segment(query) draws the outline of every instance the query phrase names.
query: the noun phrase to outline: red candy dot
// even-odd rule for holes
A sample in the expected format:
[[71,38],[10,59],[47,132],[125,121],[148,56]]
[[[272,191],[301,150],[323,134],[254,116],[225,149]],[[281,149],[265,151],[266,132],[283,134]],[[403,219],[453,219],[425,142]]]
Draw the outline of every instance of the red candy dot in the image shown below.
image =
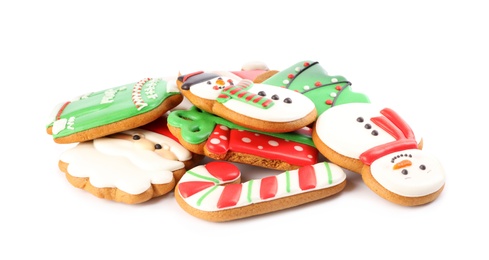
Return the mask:
[[292,74],[288,74],[288,78],[291,79],[295,76]]
[[306,67],[310,65],[310,63],[309,62],[305,62],[303,65],[305,66],[303,67]]
[[315,81],[315,86],[317,87],[321,86],[321,82],[317,81],[316,83]]
[[326,100],[325,104],[326,103],[328,105],[332,105],[333,101],[332,103],[332,100],[328,100],[330,99]]
[[338,90],[338,91],[342,89],[342,88],[339,84],[337,87],[336,85],[336,90]]

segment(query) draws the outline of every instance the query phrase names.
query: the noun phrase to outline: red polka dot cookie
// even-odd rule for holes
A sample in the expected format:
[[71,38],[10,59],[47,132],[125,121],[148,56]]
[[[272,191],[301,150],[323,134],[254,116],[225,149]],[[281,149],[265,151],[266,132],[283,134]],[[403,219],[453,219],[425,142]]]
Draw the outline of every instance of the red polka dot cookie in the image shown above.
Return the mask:
[[241,163],[279,170],[285,170],[296,169],[300,167],[317,163],[319,154],[312,141],[310,128],[304,128],[299,131],[284,133],[270,133],[253,131],[247,128],[242,127],[227,120],[201,110],[194,106],[187,110],[176,110],[171,112],[168,116],[168,127],[172,134],[177,137],[180,143],[189,150],[198,154],[202,154],[214,159]]

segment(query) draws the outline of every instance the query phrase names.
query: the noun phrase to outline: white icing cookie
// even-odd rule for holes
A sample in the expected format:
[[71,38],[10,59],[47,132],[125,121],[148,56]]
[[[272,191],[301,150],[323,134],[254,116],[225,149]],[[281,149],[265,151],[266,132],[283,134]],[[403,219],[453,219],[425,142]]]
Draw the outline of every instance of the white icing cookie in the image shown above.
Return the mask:
[[319,151],[329,160],[345,168],[361,174],[365,183],[378,194],[388,200],[403,205],[411,206],[429,203],[438,197],[443,189],[445,181],[445,173],[443,168],[435,157],[419,148],[419,143],[409,125],[394,111],[387,108],[381,109],[369,103],[351,103],[332,107],[319,116],[313,131],[313,139]]
[[75,186],[86,190],[99,197],[131,204],[145,201],[154,197],[160,196],[172,190],[175,184],[175,177],[180,177],[185,171],[185,161],[192,160],[192,154],[177,142],[169,137],[143,129],[136,129],[81,143],[63,153],[60,157],[60,169],[65,172],[69,181]]

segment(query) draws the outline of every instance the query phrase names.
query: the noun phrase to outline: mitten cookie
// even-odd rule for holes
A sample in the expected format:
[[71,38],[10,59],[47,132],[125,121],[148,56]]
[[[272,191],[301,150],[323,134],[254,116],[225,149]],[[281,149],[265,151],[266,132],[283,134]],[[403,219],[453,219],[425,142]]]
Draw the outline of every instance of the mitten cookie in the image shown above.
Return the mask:
[[332,162],[347,169],[361,174],[366,185],[383,198],[398,204],[409,206],[425,204],[435,200],[443,190],[445,183],[445,175],[444,170],[439,161],[432,155],[425,151],[420,149],[420,141],[416,140],[414,133],[407,123],[394,111],[388,108],[379,108],[371,104],[365,103],[352,103],[332,107],[320,115],[313,128],[313,141],[320,152]]
[[314,164],[318,162],[318,152],[312,141],[309,128],[304,128],[299,131],[284,133],[276,133],[256,132],[233,123],[227,120],[201,110],[194,106],[187,110],[176,110],[171,112],[168,116],[168,129],[178,138],[180,143],[189,150],[198,154],[202,154],[214,159],[241,163],[279,170],[288,170]]
[[69,143],[82,142],[115,133],[136,128],[149,123],[158,118],[177,105],[183,100],[183,96],[179,92],[175,85],[175,82],[156,78],[146,78],[138,82],[87,94],[78,97],[70,101],[61,103],[54,108],[51,117],[52,121],[47,124],[47,133],[51,135],[56,143]]

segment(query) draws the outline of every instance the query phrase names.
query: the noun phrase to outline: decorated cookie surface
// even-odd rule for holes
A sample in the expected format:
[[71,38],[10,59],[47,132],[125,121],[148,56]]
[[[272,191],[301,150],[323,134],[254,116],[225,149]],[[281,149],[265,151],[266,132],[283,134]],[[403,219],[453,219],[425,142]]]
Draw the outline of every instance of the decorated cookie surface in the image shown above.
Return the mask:
[[264,81],[263,84],[277,86],[296,91],[304,95],[313,101],[319,115],[331,107],[334,106],[347,103],[370,103],[368,97],[364,94],[353,92],[351,88],[351,83],[342,76],[332,76],[327,73],[318,62],[310,61],[301,61],[277,73]]
[[[146,78],[137,82],[83,95],[72,100],[60,104],[54,109],[51,117],[52,121],[47,125],[48,131],[56,141],[65,138],[66,142],[76,142],[89,140],[109,134],[114,133],[133,128],[149,123],[176,105],[181,102],[182,98],[174,82],[170,82],[162,79],[154,78]],[[110,129],[101,129],[101,127],[110,126]],[[66,138],[72,136],[74,138]]]
[[[176,191],[177,200],[182,208],[194,216],[213,221],[227,221],[275,211],[295,206],[332,195],[342,190],[347,176],[341,168],[333,164],[325,162],[307,166],[295,170],[287,171],[275,176],[270,176],[239,183],[241,173],[237,167],[227,162],[212,162],[205,165],[198,166],[186,172],[177,186]],[[288,200],[280,200],[284,198],[291,198]],[[307,192],[310,196],[304,196]]]
[[428,203],[435,199],[440,193],[444,186],[445,180],[445,173],[443,168],[434,156],[423,150],[419,149],[419,142],[410,126],[394,110],[387,108],[380,108],[368,103],[353,103],[336,106],[329,109],[319,116],[314,128],[313,139],[318,149],[326,158],[343,167],[362,174],[362,178],[369,187],[383,197],[399,204],[412,206]]
[[313,122],[316,116],[316,110],[314,104],[311,100],[297,92],[283,88],[278,88],[264,84],[256,84],[249,80],[243,80],[236,82],[229,78],[223,77],[217,74],[202,72],[197,72],[180,76],[177,83],[183,95],[189,99],[191,103],[203,110],[227,119],[241,125],[257,130],[273,132],[286,132],[299,129]]
[[[144,193],[153,187],[157,191],[157,185],[169,185],[167,192],[173,188],[176,175],[178,171],[185,172],[185,161],[192,159],[192,154],[173,139],[151,131],[140,129],[133,129],[101,138],[79,143],[74,147],[64,152],[60,157],[60,168],[68,175],[75,186],[86,189],[96,195],[113,200],[131,203],[136,202],[141,202],[137,196]],[[110,189],[115,189],[123,193],[125,197],[117,197],[117,192],[111,192]],[[155,192],[151,197],[162,195]],[[145,196],[142,200],[150,199]],[[130,196],[136,197],[133,201]]]
[[212,158],[220,160],[225,160],[255,165],[268,168],[285,170],[313,164],[317,162],[319,154],[312,141],[310,129],[306,128],[297,131],[285,133],[269,133],[256,131],[240,126],[220,117],[214,115],[201,110],[194,106],[187,110],[176,110],[171,112],[168,117],[168,124],[170,129],[176,129],[175,133],[181,141],[184,146],[195,153],[204,154]]

